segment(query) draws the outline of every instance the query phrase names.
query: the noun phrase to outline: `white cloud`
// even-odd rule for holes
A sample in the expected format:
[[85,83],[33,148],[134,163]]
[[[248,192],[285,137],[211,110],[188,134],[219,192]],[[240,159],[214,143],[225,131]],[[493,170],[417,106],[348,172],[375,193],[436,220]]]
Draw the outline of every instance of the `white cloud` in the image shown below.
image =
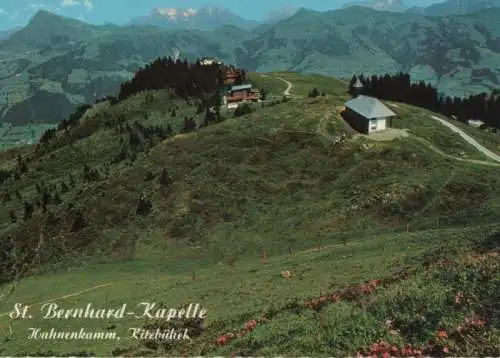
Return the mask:
[[8,14],[4,9],[0,8],[0,15],[7,15]]
[[92,11],[93,7],[93,2],[92,4],[91,0],[84,0],[84,3],[83,3],[86,8],[88,11]]
[[47,6],[44,4],[38,4],[34,3],[32,4],[28,4],[28,7],[36,9],[44,8]]
[[62,0],[61,4],[63,7],[79,5],[79,0]]

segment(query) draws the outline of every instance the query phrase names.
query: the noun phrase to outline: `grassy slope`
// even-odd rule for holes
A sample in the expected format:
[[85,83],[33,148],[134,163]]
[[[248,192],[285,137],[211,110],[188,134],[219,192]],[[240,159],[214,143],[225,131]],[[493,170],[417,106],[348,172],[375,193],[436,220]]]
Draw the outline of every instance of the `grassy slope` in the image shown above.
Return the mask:
[[461,129],[466,133],[470,135],[479,142],[479,143],[495,153],[500,153],[500,135],[497,133],[491,133],[479,128],[467,125],[467,124],[457,121],[451,122]]
[[[435,121],[429,120],[431,115],[436,115],[429,111],[423,110],[413,106],[404,104],[395,104],[399,107],[391,108],[400,116],[394,120],[393,125],[396,128],[409,128],[410,132],[417,136],[425,139],[429,141],[437,148],[441,150],[445,153],[464,158],[480,160],[488,160],[490,159],[464,141],[459,134],[454,133],[445,127]],[[486,138],[492,140],[496,139],[490,134],[486,134]],[[460,126],[460,122],[453,120],[453,124]]]
[[[61,300],[66,308],[83,307],[88,301],[101,308],[147,300],[171,307],[200,301],[210,313],[205,333],[191,345],[175,344],[166,354],[229,354],[234,352],[247,355],[352,354],[379,339],[391,339],[380,326],[391,317],[400,323],[398,341],[422,343],[441,326],[451,327],[474,309],[480,313],[485,304],[476,300],[473,306],[457,312],[447,302],[460,290],[488,299],[491,295],[460,276],[455,281],[433,267],[428,273],[423,271],[374,295],[371,301],[344,302],[316,311],[286,307],[287,302],[314,297],[371,279],[384,278],[404,269],[409,271],[439,257],[455,256],[473,249],[494,230],[494,218],[500,213],[498,169],[444,159],[411,138],[388,143],[379,143],[365,150],[363,138],[349,141],[341,147],[332,147],[325,134],[343,133],[345,126],[336,118],[330,122],[332,107],[342,105],[345,86],[333,79],[282,73],[278,74],[294,82],[294,94],[306,94],[313,86],[328,94],[323,98],[298,100],[262,109],[246,117],[228,120],[195,133],[179,135],[161,142],[131,165],[112,165],[107,176],[95,183],[83,183],[78,179],[84,162],[95,168],[113,158],[120,145],[115,130],[100,131],[31,164],[27,175],[13,184],[26,198],[34,195],[36,181],[59,183],[73,171],[78,187],[63,196],[64,204],[78,199],[78,205],[84,208],[89,227],[82,232],[71,235],[62,228],[53,245],[70,240],[88,240],[89,246],[65,248],[70,260],[41,275],[23,280],[12,296],[0,303],[0,314],[8,312],[14,302],[34,303],[77,292],[106,282],[113,285]],[[27,327],[67,329],[113,329],[125,335],[128,328],[142,325],[144,320],[94,321],[8,320],[6,314],[0,317],[2,354],[41,353],[51,350],[58,354],[84,350],[108,356],[115,347],[136,347],[138,342],[123,339],[119,341],[58,341],[26,341]],[[151,104],[144,104],[144,94],[109,110],[104,104],[87,114],[86,122],[111,119],[128,109],[128,118],[154,123],[170,121],[175,125],[185,115],[193,115],[193,109],[180,105],[176,118],[170,118],[170,103],[159,93]],[[237,328],[272,306],[275,314],[269,322],[258,326],[252,334],[219,349],[211,344],[218,335]],[[14,207],[21,216],[21,202],[13,200],[1,209],[2,233],[38,235],[31,229],[45,221],[40,213],[28,225],[8,225],[8,211]],[[169,190],[160,189],[156,180],[144,181],[145,172],[150,169],[156,176],[165,166],[175,181]],[[153,212],[144,219],[134,214],[140,193],[146,193],[153,205]],[[406,310],[411,304],[430,320],[415,337],[410,334],[418,319]],[[473,270],[475,280],[499,276],[495,260],[484,270]],[[491,337],[481,345],[492,356],[499,336],[490,327]],[[258,78],[277,95],[286,87],[271,78]],[[412,108],[412,116],[442,131],[439,124]],[[478,354],[474,347],[457,346],[454,353],[465,355]],[[66,221],[66,205],[53,206],[49,210]],[[287,281],[278,276],[281,270],[291,270],[293,278]],[[3,167],[15,165],[10,156],[3,156]],[[313,247],[326,246],[321,252],[307,251]],[[260,262],[265,251],[268,263]],[[405,232],[404,224],[409,224],[411,232]],[[297,255],[289,258],[289,249]],[[436,147],[440,143],[429,137]]]

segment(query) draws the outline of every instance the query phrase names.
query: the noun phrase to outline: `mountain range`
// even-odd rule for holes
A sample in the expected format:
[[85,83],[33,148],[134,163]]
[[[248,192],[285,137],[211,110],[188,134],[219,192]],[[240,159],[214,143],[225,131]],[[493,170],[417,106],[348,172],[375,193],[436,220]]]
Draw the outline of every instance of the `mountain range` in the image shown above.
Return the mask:
[[[212,30],[224,25],[234,25],[247,30],[254,29],[267,23],[274,23],[289,17],[296,13],[300,8],[290,6],[269,12],[263,22],[248,20],[227,9],[215,6],[206,6],[199,9],[189,8],[155,8],[150,15],[133,18],[129,21],[128,25],[150,25],[173,29],[187,29]],[[500,0],[448,0],[425,7],[409,7],[404,0],[357,0],[343,5],[342,9],[357,6],[366,7],[381,11],[417,13],[427,16],[438,16],[461,15],[475,12],[490,8],[500,7]]]
[[244,18],[227,9],[215,6],[206,6],[199,9],[189,8],[155,8],[150,15],[135,17],[128,22],[128,25],[148,25],[171,29],[184,29],[213,30],[226,25],[232,25],[247,30],[251,30],[257,28],[258,26],[277,22],[291,16],[298,11],[299,7],[288,6],[284,6],[276,10],[270,11],[262,22],[250,20]]
[[417,13],[429,16],[438,16],[461,15],[467,14],[491,8],[496,8],[500,7],[500,0],[448,0],[444,2],[433,4],[427,7],[415,7],[405,10],[408,12]]
[[367,1],[355,1],[347,3],[341,7],[344,9],[354,6],[359,6],[368,7],[377,10],[381,11],[402,12],[409,8],[403,0],[369,0]]
[[189,8],[185,9],[177,8],[155,8],[151,15],[133,18],[128,24],[131,25],[151,25],[166,28],[192,29],[205,30],[211,30],[224,25],[234,25],[244,29],[249,29],[254,28],[259,25],[259,22],[245,19],[229,10],[224,8],[213,6],[197,9]]
[[[147,25],[170,29],[213,30],[225,25],[233,25],[243,29],[250,30],[286,19],[296,13],[300,8],[296,6],[283,6],[267,13],[262,21],[248,20],[226,8],[218,6],[204,6],[198,9],[192,8],[169,7],[163,8],[154,8],[149,15],[135,17],[129,20],[126,25]],[[380,11],[416,13],[427,16],[439,16],[462,15],[480,11],[486,9],[500,7],[500,0],[449,0],[424,7],[409,7],[404,0],[355,0],[342,5],[342,9],[358,6],[371,8]],[[0,31],[0,40],[7,38],[19,28]],[[119,26],[114,24],[106,24],[107,28]]]
[[447,0],[443,2],[433,4],[426,7],[410,7],[402,0],[363,0],[346,3],[342,8],[346,8],[354,6],[359,6],[368,7],[380,11],[403,12],[416,13],[428,16],[438,16],[461,15],[475,12],[490,8],[500,7],[500,0]]
[[413,80],[424,80],[436,86],[443,93],[460,96],[496,89],[500,84],[500,8],[489,9],[465,15],[433,17],[411,12],[384,12],[361,6],[355,6],[345,9],[323,12],[302,8],[290,16],[275,22],[268,22],[251,29],[239,27],[233,22],[211,30],[160,27],[149,24],[124,26],[96,26],[40,10],[24,28],[14,33],[0,44],[0,120],[18,124],[33,122],[54,122],[68,116],[81,103],[92,103],[103,96],[116,94],[122,82],[129,79],[136,70],[158,57],[173,56],[178,52],[181,58],[215,57],[251,71],[291,71],[322,74],[346,78],[362,73],[366,75],[403,71],[411,74]]
[[5,31],[0,31],[0,41],[4,40],[8,38],[14,33],[19,30],[21,29],[19,28],[13,28],[15,29],[3,30]]

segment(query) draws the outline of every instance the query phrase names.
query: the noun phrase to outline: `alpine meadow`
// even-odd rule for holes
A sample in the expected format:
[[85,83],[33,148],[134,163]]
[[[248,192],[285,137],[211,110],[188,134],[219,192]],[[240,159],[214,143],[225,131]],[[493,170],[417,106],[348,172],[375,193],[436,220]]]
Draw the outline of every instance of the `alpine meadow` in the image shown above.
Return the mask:
[[96,25],[40,9],[23,28],[0,32],[0,318],[0,356],[274,356],[491,357],[500,355],[500,84],[500,7],[482,8],[460,14],[442,15],[438,7],[378,11],[363,3],[325,12],[303,8],[271,22],[245,20],[227,10],[183,10],[183,22],[172,19],[173,9],[158,10],[151,16],[135,16],[125,25]]

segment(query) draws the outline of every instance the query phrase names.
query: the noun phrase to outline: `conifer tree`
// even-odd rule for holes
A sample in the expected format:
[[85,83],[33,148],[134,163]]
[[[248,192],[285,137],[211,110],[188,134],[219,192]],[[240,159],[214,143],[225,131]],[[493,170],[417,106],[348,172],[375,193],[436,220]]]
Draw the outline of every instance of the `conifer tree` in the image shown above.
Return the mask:
[[9,215],[11,222],[13,223],[17,222],[17,217],[14,211],[15,210],[10,210]]
[[34,210],[33,205],[26,201],[24,203],[24,219],[25,221],[30,219],[32,217]]
[[164,187],[165,187],[169,186],[172,182],[172,179],[165,167],[161,172],[160,179],[160,185]]

